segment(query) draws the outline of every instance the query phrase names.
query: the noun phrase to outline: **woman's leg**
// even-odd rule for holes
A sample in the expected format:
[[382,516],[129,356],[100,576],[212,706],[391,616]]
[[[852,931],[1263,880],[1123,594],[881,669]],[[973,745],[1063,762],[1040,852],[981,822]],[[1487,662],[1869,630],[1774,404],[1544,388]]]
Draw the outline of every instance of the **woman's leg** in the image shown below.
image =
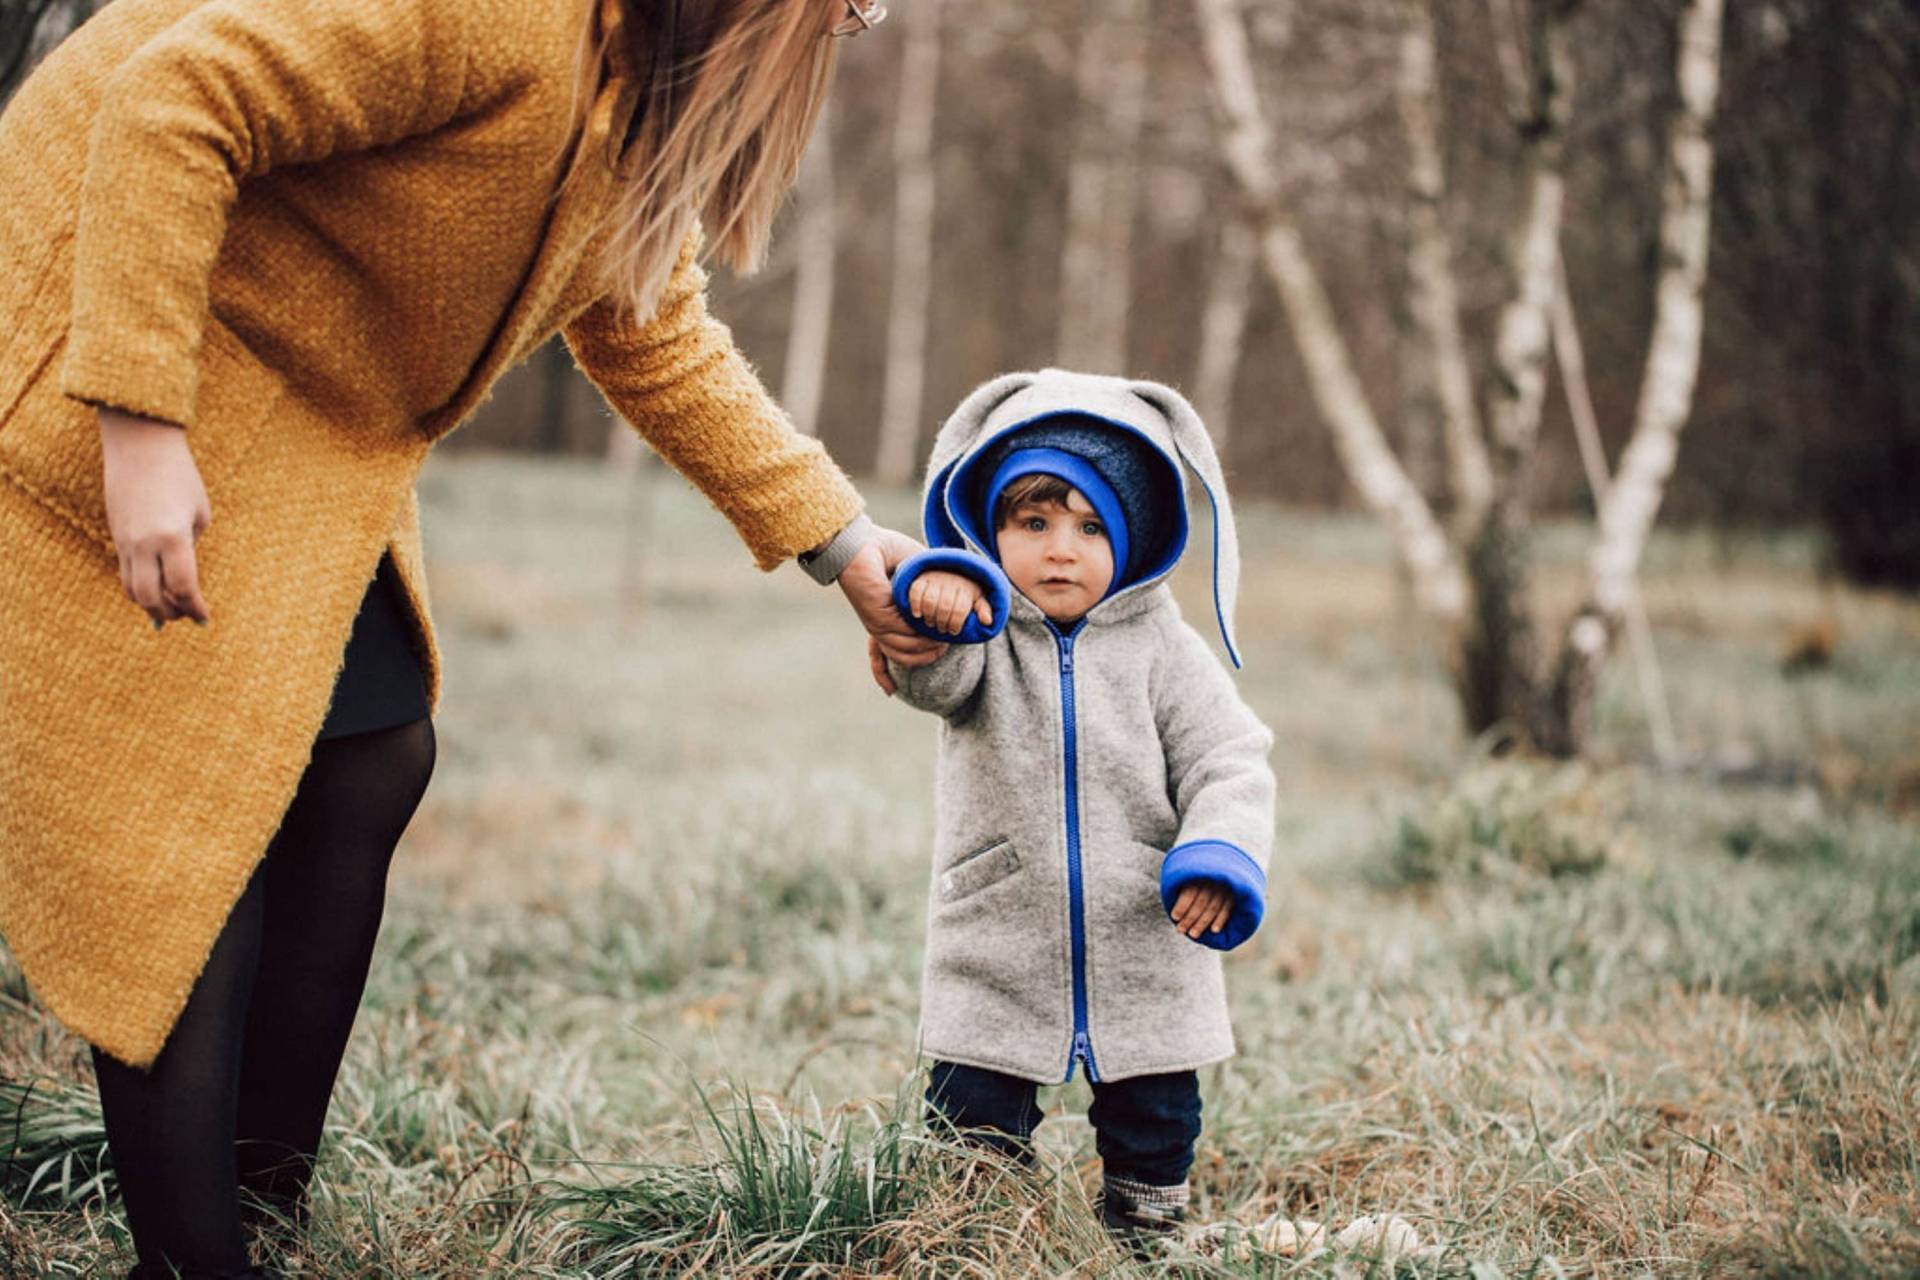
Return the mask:
[[248,1261],[235,1192],[235,1107],[241,1038],[256,970],[264,911],[264,874],[257,870],[222,930],[183,1011],[150,1071],[139,1071],[94,1050],[94,1066],[114,1169],[141,1263],[140,1275],[208,1277],[245,1274]]
[[425,791],[436,757],[435,735],[430,720],[316,742],[311,762],[268,853],[263,873],[264,923],[257,973],[240,1062],[237,1159],[240,1187],[263,1207],[287,1218],[300,1216],[335,1078],[361,998],[383,909],[390,856]]

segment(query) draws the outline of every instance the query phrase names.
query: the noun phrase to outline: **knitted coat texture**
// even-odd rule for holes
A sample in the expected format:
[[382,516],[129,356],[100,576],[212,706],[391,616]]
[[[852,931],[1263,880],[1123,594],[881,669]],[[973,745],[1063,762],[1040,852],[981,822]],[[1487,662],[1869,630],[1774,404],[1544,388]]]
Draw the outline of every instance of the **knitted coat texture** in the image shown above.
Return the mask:
[[984,552],[969,473],[997,440],[1059,414],[1090,416],[1145,439],[1160,457],[1179,523],[1141,579],[1100,601],[1075,627],[1056,627],[1032,601],[1014,591],[1004,632],[981,644],[957,644],[926,668],[890,667],[903,702],[940,716],[935,831],[921,1022],[921,1050],[931,1056],[1049,1083],[1070,1078],[1078,1062],[1099,1082],[1187,1069],[1230,1056],[1234,1050],[1219,952],[1182,935],[1170,921],[1162,888],[1184,862],[1263,895],[1274,829],[1275,782],[1267,761],[1273,736],[1239,697],[1231,677],[1197,630],[1184,621],[1167,582],[1186,542],[1181,459],[1195,467],[1213,500],[1219,544],[1217,590],[1222,636],[1229,638],[1237,563],[1231,514],[1210,443],[1184,398],[1159,385],[1045,370],[990,382],[961,405],[940,432],[929,469],[927,535],[931,544]]
[[[415,613],[421,657],[437,700],[438,664],[424,591],[413,481],[430,444],[468,417],[498,377],[557,332],[622,415],[732,521],[762,569],[824,541],[861,510],[860,498],[815,442],[796,434],[705,306],[705,278],[690,239],[655,315],[623,319],[594,270],[638,78],[624,62],[598,90],[576,134],[571,101],[578,38],[591,18],[622,48],[620,0],[116,0],[72,36],[24,83],[0,121],[0,548],[11,575],[0,616],[0,930],[39,999],[71,1029],[121,1060],[144,1066],[159,1052],[229,912],[284,814],[323,718],[355,610],[384,552],[391,549]],[[122,594],[104,510],[95,406],[117,407],[182,425],[209,493],[214,520],[196,550],[212,624],[155,629]]]

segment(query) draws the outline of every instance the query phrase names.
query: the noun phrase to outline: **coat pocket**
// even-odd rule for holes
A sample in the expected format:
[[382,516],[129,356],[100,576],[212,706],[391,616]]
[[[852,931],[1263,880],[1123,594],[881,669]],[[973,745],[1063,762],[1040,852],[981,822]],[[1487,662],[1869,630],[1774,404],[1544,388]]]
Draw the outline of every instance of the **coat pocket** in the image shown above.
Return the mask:
[[[0,410],[0,473],[97,542],[112,547],[104,503],[101,449],[95,408],[65,396],[59,388],[59,369],[65,353],[65,330],[52,336],[29,364],[26,378]],[[187,432],[189,446],[218,518],[218,495],[238,468],[284,391],[280,380],[229,328],[210,317],[203,346],[195,420]]]
[[965,898],[1007,877],[1019,869],[1020,860],[1010,841],[1002,839],[967,854],[954,862],[940,874],[937,883],[941,901],[949,903]]

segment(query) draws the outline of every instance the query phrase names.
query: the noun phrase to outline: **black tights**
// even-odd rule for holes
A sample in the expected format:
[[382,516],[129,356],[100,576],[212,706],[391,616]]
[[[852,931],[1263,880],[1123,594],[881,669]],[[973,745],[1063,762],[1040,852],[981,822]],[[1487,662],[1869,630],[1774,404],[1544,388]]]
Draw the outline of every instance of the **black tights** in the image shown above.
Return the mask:
[[421,720],[404,726],[319,741],[280,828],[224,927],[171,1035],[149,1072],[128,1067],[97,1051],[93,1054],[108,1143],[144,1275],[212,1277],[248,1274],[240,1191],[249,1197],[248,1210],[299,1218],[336,1074],[359,1003],[382,914],[390,856],[425,790],[436,757],[432,722]]

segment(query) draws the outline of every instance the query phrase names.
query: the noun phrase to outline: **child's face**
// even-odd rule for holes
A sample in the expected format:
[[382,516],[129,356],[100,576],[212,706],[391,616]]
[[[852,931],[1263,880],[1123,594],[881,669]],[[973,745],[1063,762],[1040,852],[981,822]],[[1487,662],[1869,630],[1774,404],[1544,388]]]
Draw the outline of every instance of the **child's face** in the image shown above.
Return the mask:
[[1000,563],[1012,585],[1035,604],[1054,622],[1064,624],[1076,621],[1105,596],[1114,571],[1112,548],[1102,523],[1085,496],[1076,490],[1069,492],[1064,506],[1057,502],[1016,504],[996,533]]

